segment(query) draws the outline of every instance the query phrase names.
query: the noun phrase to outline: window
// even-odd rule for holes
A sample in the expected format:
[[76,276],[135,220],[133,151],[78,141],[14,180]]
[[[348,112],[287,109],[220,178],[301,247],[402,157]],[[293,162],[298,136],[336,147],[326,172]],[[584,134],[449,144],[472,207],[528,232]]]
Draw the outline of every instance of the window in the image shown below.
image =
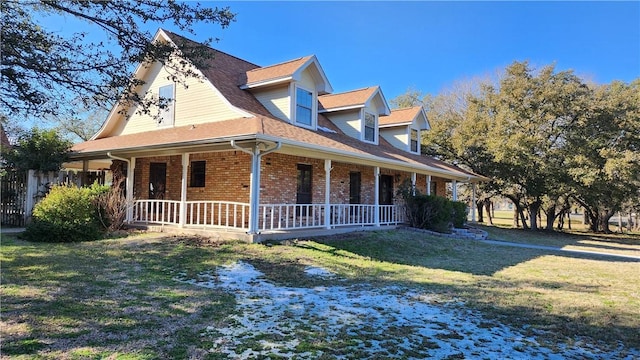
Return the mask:
[[295,121],[298,123],[303,124],[308,126],[312,126],[312,114],[313,94],[310,92],[301,88],[296,87],[296,116]]
[[418,130],[414,129],[411,129],[410,145],[411,151],[416,153],[419,151],[418,146]]
[[364,140],[372,142],[375,142],[375,135],[376,119],[375,115],[368,113],[365,112],[364,133]]
[[350,204],[361,204],[361,172],[350,172],[350,184],[349,182],[350,190]]
[[191,171],[190,176],[190,187],[205,187],[206,162],[207,161],[192,161],[190,167]]
[[174,124],[175,112],[175,105],[174,84],[169,84],[171,85],[166,85],[159,88],[159,100],[161,107],[159,110],[158,121],[158,126],[171,126]]

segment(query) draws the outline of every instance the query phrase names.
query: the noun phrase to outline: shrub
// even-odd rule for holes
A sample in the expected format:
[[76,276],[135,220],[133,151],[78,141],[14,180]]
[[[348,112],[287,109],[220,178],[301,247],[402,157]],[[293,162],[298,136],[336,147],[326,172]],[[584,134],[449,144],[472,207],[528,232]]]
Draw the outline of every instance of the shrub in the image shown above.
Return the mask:
[[430,195],[425,195],[417,193],[414,195],[410,188],[402,188],[397,192],[404,200],[406,214],[409,226],[426,229],[446,233],[451,232],[451,226],[459,228],[463,227],[466,221],[467,211],[467,207],[465,203],[452,201],[442,197]]
[[69,242],[93,240],[101,238],[102,228],[99,221],[94,199],[109,188],[97,185],[87,188],[82,188],[54,185],[46,197],[34,207],[32,221],[27,227],[23,235],[26,240],[50,242]]
[[115,177],[112,186],[105,191],[101,191],[99,195],[95,198],[94,202],[97,208],[98,214],[98,218],[105,229],[109,232],[114,232],[121,229],[125,222],[127,209],[132,205],[126,201],[123,187],[125,179],[124,177]]
[[466,222],[468,215],[468,209],[467,204],[457,201],[453,201],[455,202],[451,202],[453,207],[453,211],[452,222],[454,227],[458,228],[462,228]]

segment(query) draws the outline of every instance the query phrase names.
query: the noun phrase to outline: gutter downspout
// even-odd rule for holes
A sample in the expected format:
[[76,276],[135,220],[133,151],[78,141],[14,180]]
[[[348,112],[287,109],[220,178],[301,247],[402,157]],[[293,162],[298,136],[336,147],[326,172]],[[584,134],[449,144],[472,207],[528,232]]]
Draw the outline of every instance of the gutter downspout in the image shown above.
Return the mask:
[[281,148],[282,143],[278,141],[273,148],[265,150],[260,150],[260,146],[265,144],[261,142],[256,142],[255,147],[252,149],[245,148],[237,144],[235,140],[231,140],[230,145],[233,148],[251,155],[252,159],[251,164],[250,195],[250,204],[249,227],[248,235],[259,234],[259,225],[260,186],[261,157],[263,156],[276,151]]
[[130,224],[133,220],[133,179],[135,167],[135,158],[129,159],[124,158],[112,155],[112,152],[107,152],[107,156],[112,159],[117,160],[123,161],[127,163],[126,190],[126,201],[127,205],[126,216],[126,222]]

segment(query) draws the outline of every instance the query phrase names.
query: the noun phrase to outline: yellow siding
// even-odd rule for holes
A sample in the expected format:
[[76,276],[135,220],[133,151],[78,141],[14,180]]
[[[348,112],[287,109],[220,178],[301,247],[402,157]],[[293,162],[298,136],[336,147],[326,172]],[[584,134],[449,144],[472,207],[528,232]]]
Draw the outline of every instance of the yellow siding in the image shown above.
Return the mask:
[[360,140],[361,125],[360,112],[359,108],[355,110],[344,111],[336,113],[326,113],[325,115],[337,126],[347,135]]
[[[378,108],[372,104],[367,104],[369,105],[365,107],[365,111],[371,114],[379,115]],[[377,103],[376,101],[372,101],[372,102],[376,102]]]
[[254,96],[264,105],[267,110],[276,117],[286,121],[290,121],[290,115],[291,103],[289,89],[290,89],[288,83],[287,85],[254,92]]
[[299,82],[298,82],[302,87],[310,90],[311,91],[316,90],[318,86],[316,85],[315,81],[310,72],[310,67],[308,67],[302,72],[301,77]]
[[[187,87],[181,84],[175,84],[175,127],[234,119],[243,116],[241,112],[234,109],[214,87],[206,80],[191,78],[187,80]],[[121,135],[151,131],[159,129],[157,122],[153,115],[157,114],[158,109],[152,106],[151,115],[139,114],[132,110],[128,120],[120,119],[121,123],[109,136]],[[172,84],[174,82],[168,79],[171,74],[157,62],[149,70],[144,80],[147,82],[141,90],[150,96],[157,96],[158,90],[161,86]]]
[[408,138],[406,125],[402,127],[398,127],[386,128],[379,129],[380,135],[390,143],[390,144],[399,149],[406,151],[409,149],[408,144],[409,143]]
[[385,107],[385,105],[383,101],[382,102],[382,97],[378,94],[372,98],[368,105],[366,109],[371,113],[380,114],[379,112],[382,112]]

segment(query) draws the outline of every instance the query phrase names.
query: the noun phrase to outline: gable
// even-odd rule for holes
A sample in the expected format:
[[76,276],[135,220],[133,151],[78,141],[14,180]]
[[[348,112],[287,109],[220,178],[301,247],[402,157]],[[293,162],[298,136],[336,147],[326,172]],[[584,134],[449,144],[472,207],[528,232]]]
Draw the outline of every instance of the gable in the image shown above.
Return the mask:
[[[160,87],[174,84],[175,98],[174,123],[175,127],[223,121],[252,115],[233,106],[209,80],[193,65],[189,65],[187,70],[199,75],[199,77],[190,77],[184,81],[184,84],[176,83],[172,80],[173,75],[159,61],[152,64],[144,64],[139,66],[134,76],[146,82],[136,91],[147,99],[157,99]],[[100,138],[158,130],[158,107],[152,105],[148,114],[139,113],[138,107],[124,109],[119,105],[115,105],[102,128],[93,138]],[[154,41],[170,41],[164,36],[160,29]]]

